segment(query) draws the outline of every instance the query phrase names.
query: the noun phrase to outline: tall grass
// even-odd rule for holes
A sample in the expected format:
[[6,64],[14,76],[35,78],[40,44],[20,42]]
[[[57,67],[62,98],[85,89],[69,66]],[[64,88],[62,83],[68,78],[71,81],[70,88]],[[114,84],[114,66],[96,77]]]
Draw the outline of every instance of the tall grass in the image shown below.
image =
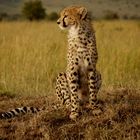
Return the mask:
[[105,87],[112,86],[128,87],[132,88],[132,87],[136,88],[140,88],[140,38],[139,40],[140,34],[140,22],[129,21],[119,21],[115,22],[100,22],[95,24],[96,30],[97,40],[99,55],[99,68],[101,71],[103,78],[103,84]]
[[[65,70],[66,64],[66,56],[67,42],[66,31],[62,31],[57,27],[56,23],[48,22],[16,22],[8,23],[2,22],[0,25],[0,93],[7,92],[19,94],[33,95],[42,94],[52,94],[54,90],[55,79],[58,73]],[[140,22],[136,21],[114,21],[110,22],[104,21],[99,21],[94,23],[94,26],[96,31],[96,35],[99,55],[98,68],[101,71],[103,79],[103,88],[112,87],[129,87],[140,88],[140,26]]]

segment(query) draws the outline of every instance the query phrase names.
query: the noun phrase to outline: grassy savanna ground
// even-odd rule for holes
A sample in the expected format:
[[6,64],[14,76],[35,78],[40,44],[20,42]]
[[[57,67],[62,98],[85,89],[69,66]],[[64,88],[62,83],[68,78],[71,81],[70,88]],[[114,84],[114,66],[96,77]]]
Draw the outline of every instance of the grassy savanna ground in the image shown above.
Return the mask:
[[[103,83],[102,88],[100,91],[99,98],[105,102],[106,106],[106,111],[101,116],[93,117],[85,111],[82,117],[77,122],[73,122],[68,119],[67,111],[62,110],[40,113],[34,116],[32,115],[28,115],[7,121],[6,120],[0,121],[0,139],[48,139],[85,139],[89,140],[100,139],[104,140],[105,139],[109,140],[116,139],[140,139],[140,131],[139,133],[140,125],[140,77],[140,21],[99,21],[94,23],[96,34],[99,55],[98,68],[102,74]],[[54,99],[54,89],[55,79],[58,73],[65,70],[66,64],[66,55],[67,43],[66,32],[59,29],[55,23],[47,22],[35,22],[31,23],[27,22],[19,22],[6,23],[2,22],[0,25],[0,101],[0,112],[24,105],[41,107],[42,106],[48,106],[48,110]]]

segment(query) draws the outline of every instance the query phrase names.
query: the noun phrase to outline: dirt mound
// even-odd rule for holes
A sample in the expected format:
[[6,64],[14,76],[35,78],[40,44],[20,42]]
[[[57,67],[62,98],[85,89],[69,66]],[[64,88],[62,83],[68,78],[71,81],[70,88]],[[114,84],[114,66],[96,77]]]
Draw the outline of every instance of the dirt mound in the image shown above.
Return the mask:
[[[83,112],[82,116],[75,122],[69,119],[67,110],[59,110],[39,112],[39,113],[34,115],[30,114],[18,117],[8,120],[0,120],[0,140],[22,140],[20,139],[29,140],[64,140],[62,139],[69,140],[81,140],[98,139],[96,140],[105,139],[109,140],[130,139],[140,139],[140,98],[140,91],[138,90],[118,89],[120,90],[104,91],[100,94],[102,99],[105,103],[105,111],[99,116],[92,116],[87,112]],[[0,107],[1,105],[0,111],[8,110],[14,107],[18,107],[23,105],[34,106],[40,107],[45,105],[49,108],[52,102],[48,97],[15,97],[10,97],[6,95],[2,95],[0,98]]]

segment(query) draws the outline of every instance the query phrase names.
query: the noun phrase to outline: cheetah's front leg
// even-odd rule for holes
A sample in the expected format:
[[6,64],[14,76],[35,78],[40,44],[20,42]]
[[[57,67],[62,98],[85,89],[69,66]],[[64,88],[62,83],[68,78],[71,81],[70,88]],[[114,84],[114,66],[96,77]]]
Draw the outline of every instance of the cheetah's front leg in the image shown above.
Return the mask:
[[101,113],[101,109],[99,108],[99,104],[97,98],[97,94],[101,86],[102,81],[101,78],[101,74],[95,69],[90,69],[89,72],[88,76],[89,80],[89,90],[90,96],[89,103],[90,101],[90,106],[93,110],[93,114],[99,114]]
[[60,100],[61,105],[65,105],[68,109],[69,108],[71,103],[70,98],[70,93],[67,80],[66,73],[62,72],[57,76],[56,84],[56,88],[55,86],[56,90],[56,92],[59,102]]
[[70,68],[74,70],[68,72],[68,81],[71,94],[71,112],[70,117],[73,121],[74,120],[79,116],[79,104],[78,91],[79,87],[78,82],[79,78],[78,80],[78,66],[77,66],[72,67],[74,66],[70,67]]

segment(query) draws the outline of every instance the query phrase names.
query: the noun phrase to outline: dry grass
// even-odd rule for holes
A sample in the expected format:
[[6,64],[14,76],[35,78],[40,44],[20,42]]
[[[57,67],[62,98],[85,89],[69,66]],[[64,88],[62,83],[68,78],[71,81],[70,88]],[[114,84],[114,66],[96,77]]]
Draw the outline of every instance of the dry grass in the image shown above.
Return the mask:
[[[66,66],[66,53],[67,43],[66,32],[60,30],[55,23],[42,22],[37,23],[19,22],[20,23],[15,22],[11,23],[0,23],[0,92],[10,92],[14,94],[38,95],[38,94],[42,95],[51,94],[54,92],[54,88],[55,78],[59,72],[64,71]],[[136,21],[115,21],[111,22],[103,21],[99,21],[94,24],[95,26],[99,56],[98,67],[102,74],[103,78],[103,84],[102,88],[115,87],[129,87],[138,88],[140,84],[140,46],[140,38],[139,40],[140,32],[140,22]]]
[[[30,140],[34,139],[39,140],[52,140],[54,139],[79,140],[83,139],[88,140],[127,140],[140,139],[140,91],[140,38],[139,40],[140,32],[140,21],[114,21],[110,22],[104,21],[99,21],[94,23],[95,27],[99,54],[98,69],[101,71],[103,79],[103,85],[99,95],[99,97],[106,104],[105,111],[101,116],[95,117],[91,116],[89,112],[84,112],[77,122],[69,120],[67,110],[49,111],[41,112],[35,115],[31,114],[9,120],[0,120],[0,140],[22,140],[20,139]],[[66,64],[66,32],[62,32],[55,23],[48,23],[44,22],[34,23],[23,22],[3,23],[0,23],[0,112],[25,105],[30,106],[35,106],[40,107],[44,106],[50,109],[51,105],[54,101],[54,88],[55,78],[58,73],[65,70]]]
[[[67,111],[63,110],[41,112],[35,115],[30,114],[9,120],[0,120],[0,139],[3,140],[16,140],[14,139],[21,140],[21,139],[28,140],[33,140],[31,139],[40,140],[65,140],[63,139],[70,140],[96,140],[94,139],[101,140],[131,140],[135,139],[140,140],[140,102],[139,104],[140,96],[140,91],[125,89],[119,89],[117,90],[104,91],[101,95],[102,100],[104,101],[106,106],[105,111],[102,115],[95,117],[91,116],[88,112],[83,112],[81,118],[75,122],[71,121],[68,117]],[[20,98],[4,95],[0,97],[0,106],[2,106],[1,111],[7,110],[14,107],[23,105],[34,106],[45,106],[49,109],[52,102],[53,98],[35,97],[37,98],[29,97],[20,97]],[[9,104],[9,106],[6,105]]]
[[64,39],[63,33],[61,33],[57,26],[53,23],[28,23],[1,23],[0,26],[0,68],[1,66],[0,73],[0,90],[5,92],[9,91],[13,93],[30,95],[43,94],[48,94],[53,89],[53,85],[56,76],[59,70],[64,68],[64,60],[65,56],[64,50],[66,47],[66,40],[59,42],[60,36]]

